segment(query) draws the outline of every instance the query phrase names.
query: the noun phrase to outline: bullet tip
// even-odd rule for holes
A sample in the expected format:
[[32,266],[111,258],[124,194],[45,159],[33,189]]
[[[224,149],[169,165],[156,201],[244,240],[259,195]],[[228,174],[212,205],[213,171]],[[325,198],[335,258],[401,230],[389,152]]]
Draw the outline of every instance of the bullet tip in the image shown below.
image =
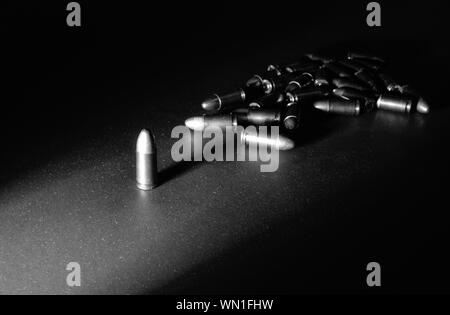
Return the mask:
[[286,137],[280,136],[279,138],[279,142],[278,149],[282,151],[286,151],[291,150],[295,147],[295,145],[294,141]]
[[136,151],[140,153],[147,154],[151,154],[155,152],[155,146],[153,137],[152,132],[146,129],[143,129],[140,133],[137,142]]
[[313,106],[317,109],[323,111],[328,112],[329,106],[327,105],[329,105],[327,101],[319,101],[315,102]]
[[212,111],[219,110],[221,106],[220,99],[216,94],[214,97],[207,99],[201,104],[202,108],[206,111]]
[[203,117],[190,117],[192,118],[188,118],[185,122],[185,124],[189,129],[197,131],[201,131],[204,130],[205,126],[204,119]]
[[422,114],[426,114],[430,113],[430,108],[427,102],[422,98],[421,97],[418,101],[417,106],[417,112],[418,112]]

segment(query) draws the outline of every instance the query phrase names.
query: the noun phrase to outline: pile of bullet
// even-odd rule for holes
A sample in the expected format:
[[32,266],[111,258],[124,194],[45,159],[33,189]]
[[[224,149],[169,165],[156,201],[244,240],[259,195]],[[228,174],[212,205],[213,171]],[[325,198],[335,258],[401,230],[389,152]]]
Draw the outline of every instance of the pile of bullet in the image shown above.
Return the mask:
[[[239,90],[225,94],[216,94],[202,103],[202,108],[209,113],[201,117],[194,117],[186,120],[186,126],[194,130],[204,130],[207,126],[222,127],[243,125],[268,126],[278,125],[288,131],[297,129],[301,121],[302,110],[307,106],[311,106],[320,111],[335,114],[355,116],[378,109],[408,114],[414,112],[425,114],[429,113],[430,109],[426,101],[412,88],[408,85],[398,83],[383,72],[385,61],[377,56],[358,53],[348,53],[347,58],[342,58],[338,60],[313,54],[304,55],[295,62],[287,64],[270,64],[262,74],[252,76]],[[285,145],[280,145],[278,149],[285,150],[293,148],[293,143],[289,138],[280,136],[280,140]]]

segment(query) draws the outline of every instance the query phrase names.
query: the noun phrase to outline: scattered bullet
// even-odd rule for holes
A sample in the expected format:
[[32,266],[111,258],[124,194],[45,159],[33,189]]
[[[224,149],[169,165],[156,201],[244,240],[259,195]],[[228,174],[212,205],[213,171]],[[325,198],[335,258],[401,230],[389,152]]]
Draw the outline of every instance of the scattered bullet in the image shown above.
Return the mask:
[[276,107],[284,102],[284,95],[280,93],[280,94],[267,95],[254,101],[250,102],[248,106],[251,108],[265,108]]
[[288,81],[288,85],[287,83],[285,90],[287,92],[294,92],[297,90],[302,89],[312,84],[314,80],[314,78],[312,74],[308,73],[304,73]]
[[417,112],[423,114],[429,114],[431,110],[429,105],[424,98],[420,97],[417,102],[416,109]]
[[343,60],[339,61],[340,64],[346,67],[351,69],[355,72],[359,71],[365,68],[366,68],[366,66],[358,61],[357,60],[349,59],[345,59],[347,60]]
[[348,59],[355,59],[370,60],[378,62],[382,64],[384,64],[386,63],[384,59],[381,58],[374,55],[362,53],[354,52],[349,52],[348,55]]
[[316,73],[315,75],[314,82],[315,85],[320,87],[321,86],[326,86],[330,85],[330,83],[332,76],[331,72],[325,67],[321,67]]
[[250,108],[246,110],[240,110],[229,114],[207,115],[188,118],[185,122],[185,125],[190,129],[196,131],[202,131],[209,127],[219,128],[234,127],[245,124],[258,125],[273,125],[279,123],[281,119],[281,115],[280,112],[274,109],[254,109]]
[[285,70],[286,68],[287,73],[291,73],[310,72],[315,71],[323,64],[321,63],[323,62],[310,60],[311,61],[307,62],[296,63],[286,66]]
[[411,111],[413,107],[413,100],[410,98],[391,94],[389,95],[385,94],[387,95],[381,95],[378,100],[377,103],[377,107],[378,109],[409,114]]
[[379,70],[383,67],[383,64],[375,60],[356,59],[352,59],[350,60],[356,61],[361,64],[366,68],[370,70],[378,71]]
[[343,115],[356,116],[361,113],[361,104],[359,100],[350,100],[328,99],[323,99],[315,102],[313,106],[317,109],[324,112]]
[[140,132],[137,142],[136,149],[136,177],[137,187],[142,190],[150,190],[156,187],[158,183],[157,179],[158,175],[157,162],[157,156],[156,145],[153,134],[148,130],[145,129]]
[[329,57],[316,54],[313,54],[312,53],[304,55],[314,61],[320,61],[324,63],[328,63],[333,61],[333,59]]
[[263,80],[261,76],[257,75],[255,75],[249,79],[246,83],[246,87],[251,88],[258,89],[262,87]]
[[185,124],[189,129],[197,131],[202,131],[209,127],[213,127],[224,128],[228,126],[238,126],[238,114],[221,114],[217,115],[208,115],[188,118],[185,122]]
[[325,67],[329,69],[331,72],[340,77],[351,77],[354,75],[355,71],[337,62],[330,62],[325,65]]
[[383,92],[384,88],[384,87],[381,82],[378,82],[373,76],[370,71],[366,70],[367,69],[363,69],[355,73],[355,76],[363,82],[365,83],[372,88],[375,92],[379,93]]
[[281,135],[274,139],[269,136],[264,136],[259,134],[255,131],[251,131],[246,129],[245,131],[241,133],[241,141],[248,145],[260,145],[258,144],[266,145],[274,149],[282,151],[290,150],[294,148],[295,146],[294,142],[290,139]]
[[332,91],[334,95],[348,100],[354,98],[362,100],[370,98],[369,94],[363,91],[349,87],[343,87],[341,88],[337,88]]
[[299,123],[299,119],[301,107],[299,103],[297,102],[292,102],[287,104],[285,117],[283,121],[284,127],[288,130],[293,130],[298,128]]
[[387,90],[391,92],[395,91],[399,91],[400,85],[392,78],[386,74],[384,73],[379,73],[378,75],[383,84],[386,89]]
[[290,91],[286,92],[286,96],[287,102],[295,102],[300,103],[302,102],[315,100],[322,97],[327,96],[329,93],[328,88],[323,86],[321,87],[314,86],[310,87],[306,87],[308,88],[290,90]]
[[250,101],[264,95],[264,91],[262,86],[252,86],[250,87],[246,86],[246,87],[230,93],[222,95],[215,94],[210,98],[206,100],[202,103],[202,108],[207,111],[214,111],[234,109],[235,108],[247,101]]
[[412,97],[416,100],[416,106],[415,110],[419,113],[423,114],[427,114],[430,113],[431,109],[429,105],[423,97],[414,89],[410,86],[408,85],[404,85],[402,86],[398,86],[398,90],[401,94]]
[[366,85],[358,79],[356,78],[334,78],[332,82],[335,87],[338,88],[350,88],[355,89],[361,91],[366,91],[368,90],[368,86]]

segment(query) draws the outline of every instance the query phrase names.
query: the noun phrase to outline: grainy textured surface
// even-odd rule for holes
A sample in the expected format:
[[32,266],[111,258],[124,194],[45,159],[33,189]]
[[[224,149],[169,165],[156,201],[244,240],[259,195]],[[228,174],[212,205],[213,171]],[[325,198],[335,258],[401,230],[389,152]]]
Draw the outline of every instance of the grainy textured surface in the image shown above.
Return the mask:
[[[11,78],[13,83],[20,82],[10,99],[15,111],[23,108],[30,111],[27,123],[4,125],[1,139],[8,139],[2,158],[0,189],[0,293],[76,294],[89,293],[277,293],[365,291],[366,264],[375,260],[383,265],[383,291],[440,291],[448,289],[448,194],[450,110],[444,100],[448,67],[441,59],[448,51],[435,51],[429,41],[398,41],[395,36],[403,32],[403,28],[366,38],[366,31],[356,31],[359,20],[337,25],[331,11],[326,15],[336,28],[324,29],[318,26],[298,30],[302,43],[274,36],[261,47],[258,41],[233,42],[222,52],[217,46],[206,52],[197,48],[203,39],[191,39],[193,44],[184,44],[184,62],[179,63],[180,51],[171,51],[167,57],[178,61],[154,68],[164,51],[149,59],[153,47],[145,48],[127,37],[127,32],[117,35],[122,44],[116,45],[116,37],[100,28],[92,49],[81,51],[81,60],[63,60],[42,77]],[[428,116],[395,114],[378,112],[356,118],[329,116],[310,111],[306,112],[296,138],[297,149],[280,154],[279,172],[262,174],[257,163],[173,163],[170,156],[172,128],[200,111],[199,100],[217,90],[233,87],[270,62],[316,50],[329,53],[343,53],[352,47],[364,48],[381,54],[391,62],[390,71],[424,90],[435,110]],[[142,128],[152,128],[157,140],[162,183],[155,191],[143,192],[135,188],[134,147],[137,135]],[[72,261],[81,263],[82,287],[70,289],[66,284],[66,265]],[[401,49],[406,43],[417,53],[405,55]],[[148,32],[142,27],[136,38]],[[428,34],[417,24],[416,31]],[[35,59],[32,67],[40,67]]]

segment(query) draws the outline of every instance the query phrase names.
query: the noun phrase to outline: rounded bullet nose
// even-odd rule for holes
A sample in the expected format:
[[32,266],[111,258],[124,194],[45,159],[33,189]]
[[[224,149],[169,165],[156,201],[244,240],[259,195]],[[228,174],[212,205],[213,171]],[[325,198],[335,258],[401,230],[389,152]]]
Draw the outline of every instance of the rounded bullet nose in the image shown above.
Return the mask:
[[154,153],[155,149],[155,145],[154,140],[152,133],[148,130],[147,129],[143,129],[140,133],[138,137],[136,149],[137,152],[145,154],[149,154]]
[[421,97],[418,101],[417,106],[417,112],[422,114],[426,114],[430,113],[430,108],[427,102],[422,98]]
[[313,106],[318,110],[327,112],[329,107],[328,101],[318,101],[316,102],[315,102]]
[[185,122],[185,124],[189,129],[197,131],[201,131],[204,130],[205,126],[204,119],[203,117],[194,117],[187,119]]
[[296,129],[297,125],[297,119],[293,117],[289,117],[284,120],[284,125],[287,130],[292,130]]
[[282,151],[286,151],[291,150],[295,147],[295,145],[294,141],[286,137],[280,136],[279,138],[279,142],[278,149]]
[[214,111],[219,110],[221,106],[220,101],[220,99],[216,96],[212,97],[214,98],[210,98],[206,100],[201,104],[202,108],[206,111]]

